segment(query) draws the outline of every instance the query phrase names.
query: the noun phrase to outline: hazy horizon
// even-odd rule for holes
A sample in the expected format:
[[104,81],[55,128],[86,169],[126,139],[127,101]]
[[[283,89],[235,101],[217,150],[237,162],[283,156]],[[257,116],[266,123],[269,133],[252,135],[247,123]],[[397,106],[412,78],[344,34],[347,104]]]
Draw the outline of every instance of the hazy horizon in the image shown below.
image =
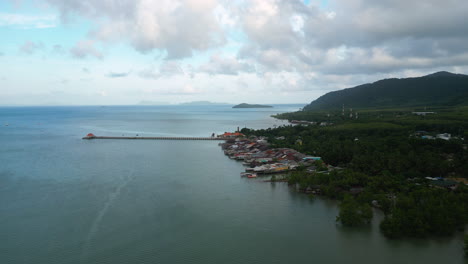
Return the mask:
[[[84,106],[82,107],[88,106],[92,107],[93,106],[97,107],[102,106],[161,106],[198,106],[196,105],[202,106],[206,105],[221,106],[232,106],[240,104],[245,102],[234,103],[222,102],[208,102],[205,104],[202,103],[198,104],[191,104],[193,103],[197,103],[197,101],[192,101],[190,102],[184,102],[166,103],[162,102],[150,103],[141,103],[141,102],[133,104],[40,104],[32,105],[34,104],[29,105],[25,104],[8,104],[0,105],[0,107],[43,107],[64,106],[77,107]],[[305,103],[260,103],[263,105],[306,105],[311,102]],[[247,104],[256,104],[254,101]]]

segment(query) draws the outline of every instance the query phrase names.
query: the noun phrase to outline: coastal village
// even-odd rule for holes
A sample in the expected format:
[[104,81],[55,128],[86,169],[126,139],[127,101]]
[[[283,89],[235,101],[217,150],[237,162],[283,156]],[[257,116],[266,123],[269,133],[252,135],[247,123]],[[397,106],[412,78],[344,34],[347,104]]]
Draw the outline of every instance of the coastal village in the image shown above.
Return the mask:
[[[277,181],[287,182],[288,179],[287,174],[292,171],[296,171],[301,166],[305,173],[323,173],[328,174],[335,170],[343,170],[343,168],[324,163],[321,157],[309,156],[290,148],[271,148],[267,137],[259,137],[253,136],[249,137],[239,132],[226,132],[216,137],[226,139],[225,143],[219,143],[225,155],[232,159],[241,161],[245,168],[245,172],[241,173],[240,177],[254,178],[279,174],[284,177],[279,177],[273,176],[269,179],[264,181],[270,182]],[[437,188],[455,190],[458,184],[468,184],[466,180],[457,178],[451,179],[426,177],[425,179],[434,187]],[[296,186],[298,191],[307,193],[318,194],[322,193],[319,186],[303,188]],[[359,186],[355,186],[349,190],[349,193],[354,194],[361,192],[363,188]],[[285,137],[277,137],[279,141]]]
[[319,170],[326,173],[341,168],[323,164],[321,157],[316,157],[308,156],[293,149],[289,148],[271,148],[265,137],[257,137],[253,136],[249,138],[238,132],[231,133],[227,132],[217,137],[229,139],[224,143],[219,143],[225,155],[232,159],[242,161],[242,164],[246,167],[245,172],[242,172],[241,175],[249,178],[255,178],[260,175],[281,174],[296,170],[300,166],[305,167],[308,173],[317,172],[320,165],[322,169],[324,165],[326,170]]

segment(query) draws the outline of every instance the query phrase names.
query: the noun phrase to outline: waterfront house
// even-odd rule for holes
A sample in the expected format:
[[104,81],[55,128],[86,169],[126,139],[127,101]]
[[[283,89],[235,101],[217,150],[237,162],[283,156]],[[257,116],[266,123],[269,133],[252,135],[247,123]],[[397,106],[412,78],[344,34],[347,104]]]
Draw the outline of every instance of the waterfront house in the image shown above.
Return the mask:
[[218,136],[218,137],[227,138],[234,138],[245,137],[245,135],[239,132],[233,132],[235,133],[228,132],[223,133],[225,134],[219,135]]
[[451,138],[451,134],[447,133],[442,133],[444,134],[440,134],[436,135],[436,138],[446,140],[450,140]]

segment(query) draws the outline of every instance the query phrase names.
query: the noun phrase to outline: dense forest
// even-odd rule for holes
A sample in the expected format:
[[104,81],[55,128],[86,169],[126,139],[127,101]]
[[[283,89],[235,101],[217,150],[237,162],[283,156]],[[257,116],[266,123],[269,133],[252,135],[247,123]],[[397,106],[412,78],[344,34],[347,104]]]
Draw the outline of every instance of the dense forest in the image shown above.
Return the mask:
[[[303,167],[288,176],[289,185],[297,185],[301,189],[320,189],[322,195],[335,199],[341,200],[340,213],[336,219],[344,225],[352,226],[369,224],[372,214],[371,205],[384,211],[385,217],[380,227],[385,236],[393,238],[437,236],[450,235],[464,228],[468,221],[468,186],[462,183],[451,184],[453,179],[467,178],[468,170],[468,153],[465,139],[468,131],[468,107],[458,107],[456,108],[439,108],[436,113],[428,115],[413,115],[413,109],[373,109],[361,110],[358,119],[351,110],[330,112],[315,112],[305,111],[280,115],[281,118],[318,121],[309,125],[292,125],[260,130],[242,129],[243,134],[267,137],[273,148],[287,147],[295,149],[307,155],[320,156],[323,160],[314,165],[319,169],[311,174]],[[447,137],[437,138],[442,132]]]

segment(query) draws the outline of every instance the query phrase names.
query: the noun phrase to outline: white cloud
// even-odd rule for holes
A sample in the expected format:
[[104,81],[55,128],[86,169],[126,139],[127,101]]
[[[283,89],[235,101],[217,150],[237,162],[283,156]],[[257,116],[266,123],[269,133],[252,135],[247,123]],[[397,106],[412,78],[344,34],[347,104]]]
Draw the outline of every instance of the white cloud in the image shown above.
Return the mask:
[[73,15],[78,15],[93,20],[97,25],[91,33],[92,39],[107,42],[113,42],[117,41],[128,42],[137,50],[143,53],[151,52],[156,49],[166,51],[168,58],[174,59],[192,56],[194,51],[204,51],[224,43],[224,34],[219,25],[214,12],[219,4],[213,0],[127,0],[117,1],[75,0],[64,1],[60,0],[47,0],[50,4],[60,9],[64,20],[70,20]]
[[[238,17],[235,17],[233,11],[232,13],[230,9],[237,8],[233,5],[229,5],[227,4],[226,6],[220,5],[216,5],[218,6],[214,9],[214,13],[217,23],[223,28],[232,28],[238,25]],[[231,4],[233,3],[235,2],[231,2]]]
[[4,13],[0,13],[0,26],[11,26],[18,27],[24,29],[39,29],[57,27],[57,17],[54,15],[30,15],[18,14]]
[[292,15],[290,19],[292,30],[295,32],[299,32],[300,34],[304,34],[303,31],[304,24],[304,20],[302,16],[298,15]]
[[467,65],[468,61],[463,54],[468,43],[468,29],[463,22],[468,11],[468,1],[452,0],[442,3],[435,0],[406,2],[408,1],[381,1],[359,0],[341,1],[329,0],[330,10],[321,10],[313,5],[306,6],[299,2],[266,0],[256,0],[247,2],[246,12],[238,13],[249,42],[244,44],[240,54],[242,58],[253,60],[263,66],[266,71],[285,71],[305,73],[312,71],[327,73],[333,72],[346,74],[350,72],[368,74],[379,72],[396,72],[414,67],[430,69],[445,65]]
[[203,72],[210,74],[236,75],[241,72],[254,72],[256,68],[252,65],[244,61],[240,61],[240,60],[232,56],[223,56],[219,54],[214,54],[216,55],[212,55],[208,63],[201,65],[198,69],[198,71]]
[[[468,2],[461,0],[449,0],[442,3],[436,0],[418,1],[386,0],[382,1],[362,0],[351,0],[347,1],[329,0],[326,9],[315,4],[306,5],[301,1],[259,0],[244,1],[204,0],[124,0],[120,1],[94,0],[46,0],[49,4],[59,9],[63,20],[68,21],[79,15],[95,23],[86,40],[93,43],[104,42],[108,43],[121,42],[127,43],[140,52],[147,53],[157,50],[165,54],[167,59],[178,59],[190,57],[199,52],[209,51],[227,44],[229,34],[246,35],[241,42],[242,48],[237,58],[257,64],[262,73],[271,70],[278,71],[305,72],[327,70],[333,68],[346,69],[351,62],[368,61],[373,63],[358,63],[353,71],[367,73],[370,65],[379,65],[378,71],[395,70],[388,65],[400,65],[402,71],[408,65],[419,67],[432,67],[443,61],[445,56],[461,54],[468,43],[468,29],[465,25],[465,17],[468,12]],[[217,62],[214,58],[200,69],[213,74],[233,74],[238,66],[231,58],[237,55],[232,53],[221,55]],[[103,55],[98,51],[86,48],[89,52],[78,52],[85,48],[82,43],[74,53],[75,57],[85,57],[87,53],[99,58]],[[384,50],[390,57],[385,60],[375,58],[375,50]],[[140,75],[154,78],[161,73],[150,69]],[[431,63],[413,63],[418,60],[427,60]],[[412,63],[405,63],[406,57],[411,57]],[[400,62],[389,63],[389,58]],[[225,69],[215,68],[216,63]],[[466,64],[458,59],[456,63]]]
[[179,62],[175,61],[165,61],[159,66],[158,71],[155,66],[152,66],[142,70],[139,73],[140,77],[148,79],[156,79],[164,77],[171,77],[175,75],[179,75],[183,76],[187,75],[186,70],[184,70]]

